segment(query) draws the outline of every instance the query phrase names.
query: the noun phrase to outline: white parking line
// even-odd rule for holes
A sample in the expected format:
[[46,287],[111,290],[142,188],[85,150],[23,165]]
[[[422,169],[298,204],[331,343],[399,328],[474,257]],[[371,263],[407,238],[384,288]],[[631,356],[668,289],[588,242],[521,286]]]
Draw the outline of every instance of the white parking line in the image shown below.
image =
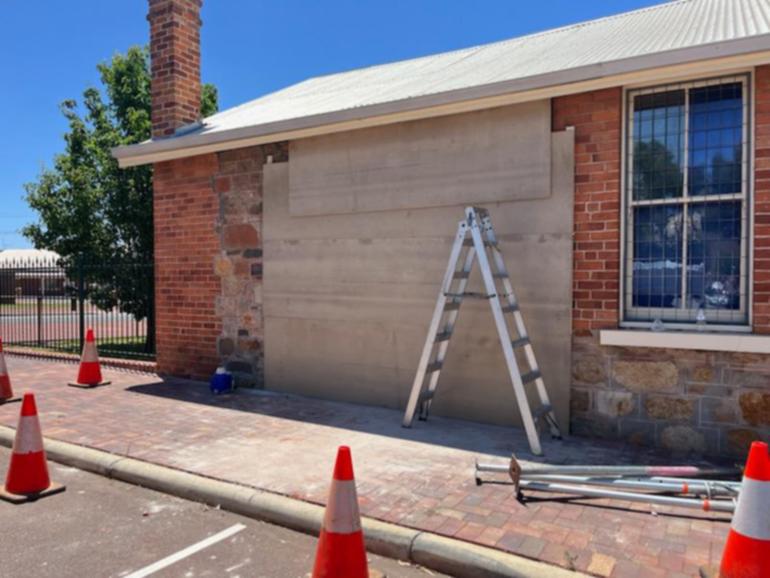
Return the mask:
[[232,526],[210,537],[177,552],[146,567],[129,574],[124,578],[143,578],[152,574],[200,551],[210,546],[230,537],[246,528],[246,526],[240,523]]

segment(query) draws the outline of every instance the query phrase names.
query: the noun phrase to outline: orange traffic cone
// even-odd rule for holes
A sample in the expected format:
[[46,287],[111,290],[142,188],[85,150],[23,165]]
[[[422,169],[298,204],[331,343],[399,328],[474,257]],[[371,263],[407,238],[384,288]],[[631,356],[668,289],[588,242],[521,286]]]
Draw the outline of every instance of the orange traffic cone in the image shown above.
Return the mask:
[[0,405],[11,402],[20,401],[21,398],[13,395],[10,379],[4,357],[2,344],[2,340],[0,338]]
[[69,386],[84,388],[90,388],[102,385],[106,385],[110,383],[109,381],[103,381],[98,356],[97,346],[95,342],[93,329],[89,327],[87,331],[85,343],[82,352],[77,381],[68,383]]
[[16,503],[24,502],[63,491],[65,487],[60,484],[52,483],[49,478],[42,436],[38,418],[34,395],[30,393],[25,393],[23,399],[9,467],[4,486],[0,487],[0,499]]
[[342,445],[338,451],[328,502],[318,544],[312,578],[369,578],[363,532],[361,526],[350,448]]
[[724,578],[767,578],[770,574],[770,455],[767,444],[762,442],[754,442],[750,448],[738,501],[722,558],[719,577]]

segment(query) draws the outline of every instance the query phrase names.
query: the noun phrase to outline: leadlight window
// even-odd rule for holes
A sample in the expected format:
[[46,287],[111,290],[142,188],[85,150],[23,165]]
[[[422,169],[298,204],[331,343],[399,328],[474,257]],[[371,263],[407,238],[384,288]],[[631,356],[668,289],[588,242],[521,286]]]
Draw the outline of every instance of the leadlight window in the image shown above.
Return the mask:
[[645,323],[657,320],[686,324],[746,325],[748,318],[748,270],[749,108],[750,98],[748,77],[739,76],[627,92],[625,227],[624,321]]

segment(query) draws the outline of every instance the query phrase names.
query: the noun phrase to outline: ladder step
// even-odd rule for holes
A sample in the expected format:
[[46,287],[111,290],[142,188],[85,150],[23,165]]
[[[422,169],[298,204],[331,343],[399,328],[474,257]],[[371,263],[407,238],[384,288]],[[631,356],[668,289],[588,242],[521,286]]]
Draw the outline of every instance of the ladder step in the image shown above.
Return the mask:
[[532,413],[534,419],[536,420],[544,416],[553,411],[553,407],[549,404],[544,404],[534,411]]
[[443,363],[438,361],[437,361],[428,365],[426,369],[426,373],[431,373],[436,372],[441,370]]
[[521,374],[521,378],[523,383],[530,383],[535,381],[542,376],[540,370],[534,370],[522,375]]
[[450,301],[445,304],[444,309],[446,311],[450,311],[459,310],[461,303],[462,302],[456,301]]
[[505,313],[515,312],[519,311],[519,306],[518,304],[514,304],[512,305],[506,305],[502,307],[502,311]]
[[421,403],[432,400],[435,395],[435,391],[425,390],[420,394],[419,398],[419,402]]
[[473,292],[466,292],[462,293],[444,293],[445,297],[449,298],[460,299],[467,297],[467,298],[484,299],[489,299],[496,296],[494,295],[488,295],[483,293]]
[[513,348],[522,347],[531,343],[527,335],[518,339],[513,340],[512,342],[512,346]]
[[454,279],[468,279],[470,275],[470,271],[456,271],[453,276]]
[[508,273],[495,273],[494,275],[493,273],[493,278],[500,279],[505,279],[509,278],[509,277]]
[[448,341],[451,337],[451,332],[449,331],[443,331],[445,332],[438,333],[436,336],[435,342],[437,342]]
[[[463,241],[464,246],[473,246],[474,242],[472,238],[468,238]],[[495,247],[498,245],[495,243],[491,242],[487,240],[483,240],[484,245],[487,247]]]

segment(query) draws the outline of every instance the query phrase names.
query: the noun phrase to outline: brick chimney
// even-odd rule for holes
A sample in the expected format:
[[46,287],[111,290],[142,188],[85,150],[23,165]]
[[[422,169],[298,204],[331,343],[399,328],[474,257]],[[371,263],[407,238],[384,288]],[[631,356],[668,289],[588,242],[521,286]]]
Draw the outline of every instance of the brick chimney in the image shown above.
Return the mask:
[[150,39],[152,111],[152,138],[161,138],[173,135],[177,128],[198,121],[200,117],[201,84],[200,79],[200,11],[203,0],[149,0],[149,12],[147,18],[150,25]]

